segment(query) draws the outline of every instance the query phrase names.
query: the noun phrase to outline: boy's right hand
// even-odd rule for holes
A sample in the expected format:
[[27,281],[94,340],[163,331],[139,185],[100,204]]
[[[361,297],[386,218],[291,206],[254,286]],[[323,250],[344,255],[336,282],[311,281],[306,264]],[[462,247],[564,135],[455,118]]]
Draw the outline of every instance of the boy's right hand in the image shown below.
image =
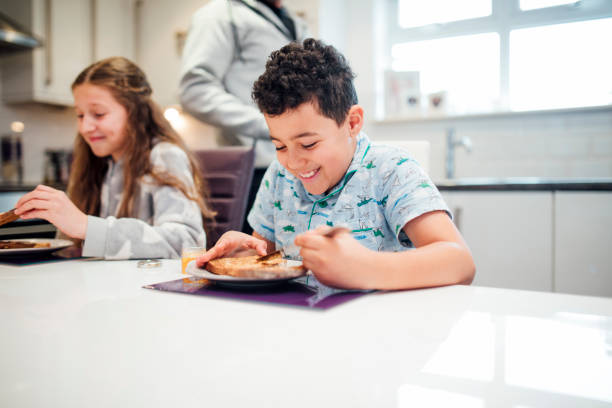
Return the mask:
[[240,251],[247,250],[255,251],[256,254],[262,256],[267,254],[267,245],[266,241],[244,233],[236,231],[228,231],[221,236],[213,247],[195,260],[198,267],[203,267],[208,261],[229,255],[233,255]]
[[20,218],[25,219],[41,218],[53,224],[62,232],[72,238],[85,239],[87,230],[88,219],[86,214],[81,211],[68,197],[64,192],[45,185],[38,185],[35,189],[21,197],[15,205],[15,214],[20,216]]

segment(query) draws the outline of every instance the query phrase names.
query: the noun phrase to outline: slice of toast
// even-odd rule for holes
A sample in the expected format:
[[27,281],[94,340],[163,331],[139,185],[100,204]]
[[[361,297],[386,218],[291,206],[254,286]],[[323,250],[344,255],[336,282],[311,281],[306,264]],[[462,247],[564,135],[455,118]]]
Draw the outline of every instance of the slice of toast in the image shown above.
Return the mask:
[[306,274],[306,268],[301,265],[291,266],[279,253],[271,256],[266,256],[262,257],[256,256],[251,256],[232,258],[220,258],[209,261],[204,268],[208,271],[217,274],[244,278],[263,279],[274,279],[293,278]]
[[51,243],[40,242],[18,241],[0,240],[0,249],[14,249],[37,248],[49,248]]

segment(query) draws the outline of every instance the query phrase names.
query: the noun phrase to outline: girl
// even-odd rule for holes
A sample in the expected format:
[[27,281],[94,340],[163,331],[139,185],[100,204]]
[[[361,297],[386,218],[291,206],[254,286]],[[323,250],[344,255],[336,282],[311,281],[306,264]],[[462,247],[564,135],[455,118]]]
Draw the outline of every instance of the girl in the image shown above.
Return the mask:
[[179,258],[182,246],[206,246],[203,219],[211,219],[214,214],[206,203],[204,181],[196,163],[181,139],[162,115],[161,110],[151,99],[152,91],[144,74],[134,63],[122,57],[113,57],[94,63],[79,74],[72,85],[73,94],[78,121],[78,133],[75,143],[67,195],[61,191],[41,185],[18,201],[15,212],[24,219],[42,218],[52,223],[65,235],[82,241],[82,255],[103,257],[107,259],[150,258]]

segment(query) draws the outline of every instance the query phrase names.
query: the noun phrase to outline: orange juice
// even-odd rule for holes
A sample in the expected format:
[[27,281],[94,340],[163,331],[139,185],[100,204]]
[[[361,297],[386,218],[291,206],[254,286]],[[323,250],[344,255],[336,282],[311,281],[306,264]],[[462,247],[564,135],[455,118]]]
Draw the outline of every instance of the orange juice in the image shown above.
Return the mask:
[[206,249],[202,247],[190,247],[182,249],[181,265],[183,274],[186,274],[186,270],[187,264],[191,261],[196,259],[197,257],[206,252]]

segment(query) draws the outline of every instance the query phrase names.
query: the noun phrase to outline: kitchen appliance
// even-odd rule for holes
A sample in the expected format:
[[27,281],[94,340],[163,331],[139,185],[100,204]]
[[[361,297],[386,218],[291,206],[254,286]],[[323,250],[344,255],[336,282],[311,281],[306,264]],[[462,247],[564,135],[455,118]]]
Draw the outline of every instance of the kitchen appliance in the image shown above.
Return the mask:
[[24,28],[4,14],[0,12],[0,55],[29,50],[42,45],[42,42]]
[[1,168],[2,182],[9,184],[22,184],[23,180],[22,142],[22,134],[24,127],[23,122],[13,122],[11,125],[11,132],[5,134],[0,137],[0,146]]
[[47,149],[45,152],[45,159],[43,183],[48,185],[61,186],[66,186],[68,183],[70,167],[72,159],[72,152],[69,150],[57,150]]

